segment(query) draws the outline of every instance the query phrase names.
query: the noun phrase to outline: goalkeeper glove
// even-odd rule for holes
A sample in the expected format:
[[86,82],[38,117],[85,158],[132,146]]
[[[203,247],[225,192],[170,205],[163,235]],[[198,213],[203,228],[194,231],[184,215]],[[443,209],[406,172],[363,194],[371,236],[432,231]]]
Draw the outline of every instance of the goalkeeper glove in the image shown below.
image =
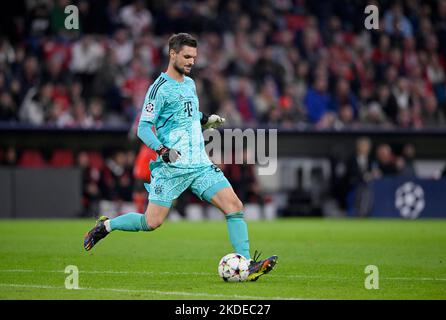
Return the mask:
[[225,122],[225,118],[223,118],[215,114],[208,116],[203,113],[203,116],[200,122],[201,122],[202,127],[205,129],[214,129],[220,126]]
[[163,162],[168,163],[173,163],[177,161],[180,158],[181,154],[180,152],[174,149],[171,149],[163,145],[160,145],[156,151],[157,153],[161,158]]

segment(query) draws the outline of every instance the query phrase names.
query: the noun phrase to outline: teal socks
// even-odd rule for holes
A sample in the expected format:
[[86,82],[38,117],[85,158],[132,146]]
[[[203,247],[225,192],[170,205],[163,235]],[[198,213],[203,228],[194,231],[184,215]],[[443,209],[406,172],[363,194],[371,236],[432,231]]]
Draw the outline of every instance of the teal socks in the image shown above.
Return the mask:
[[[247,226],[243,218],[243,213],[241,212],[234,213],[225,215],[230,241],[236,253],[242,254],[245,258],[250,259],[248,231]],[[110,220],[110,227],[111,231],[117,230],[134,232],[141,231],[151,231],[152,229],[147,224],[146,219],[144,214],[131,212],[117,217]]]
[[132,212],[117,217],[110,220],[110,227],[111,231],[117,230],[126,231],[130,231],[134,232],[139,231],[151,231],[151,229],[148,225],[144,214],[136,213]]
[[243,212],[237,212],[235,213],[225,215],[225,219],[226,218],[230,241],[236,253],[243,255],[246,259],[251,259],[249,249],[249,244],[248,231],[246,223],[243,218]]

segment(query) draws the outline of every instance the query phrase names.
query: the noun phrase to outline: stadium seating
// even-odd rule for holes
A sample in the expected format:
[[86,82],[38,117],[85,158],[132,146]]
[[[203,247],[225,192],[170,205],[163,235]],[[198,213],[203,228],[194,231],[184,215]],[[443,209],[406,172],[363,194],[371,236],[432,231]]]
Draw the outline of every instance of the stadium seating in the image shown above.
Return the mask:
[[22,167],[31,167],[36,168],[43,167],[47,166],[47,163],[44,158],[40,151],[31,149],[29,150],[25,150],[20,157],[18,164]]
[[102,170],[102,169],[104,165],[104,160],[100,152],[97,152],[93,151],[88,153],[90,160],[90,165],[94,168],[99,169],[97,170]]
[[66,167],[73,166],[74,164],[74,156],[72,151],[70,150],[62,149],[58,149],[54,151],[50,160],[50,165],[56,167]]

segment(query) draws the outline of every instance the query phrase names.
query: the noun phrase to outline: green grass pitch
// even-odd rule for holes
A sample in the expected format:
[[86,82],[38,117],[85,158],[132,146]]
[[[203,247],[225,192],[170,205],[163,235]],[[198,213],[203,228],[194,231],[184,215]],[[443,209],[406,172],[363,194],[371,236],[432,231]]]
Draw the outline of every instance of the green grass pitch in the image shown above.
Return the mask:
[[[234,299],[446,299],[446,220],[426,220],[406,221],[402,220],[344,219],[337,220],[296,218],[271,221],[248,221],[251,250],[257,249],[263,252],[263,256],[278,254],[279,261],[275,269],[255,282],[225,283],[217,276],[217,263],[222,256],[232,251],[224,221],[187,222],[166,222],[160,229],[150,233],[136,233],[114,232],[88,252],[84,251],[82,243],[84,233],[92,227],[94,220],[0,220],[0,299]],[[367,290],[364,285],[367,275],[365,269],[367,265],[376,265],[379,271],[379,289]],[[68,265],[76,265],[79,271],[79,290],[69,290],[65,288],[65,280],[69,275],[64,272]]]

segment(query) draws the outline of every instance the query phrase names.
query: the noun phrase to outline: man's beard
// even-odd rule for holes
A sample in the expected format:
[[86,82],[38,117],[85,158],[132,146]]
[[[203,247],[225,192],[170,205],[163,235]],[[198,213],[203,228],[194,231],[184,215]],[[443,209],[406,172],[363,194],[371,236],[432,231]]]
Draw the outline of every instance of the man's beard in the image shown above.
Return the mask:
[[174,65],[173,64],[175,70],[181,75],[189,74],[189,72],[186,72],[184,68],[180,68],[175,62]]

